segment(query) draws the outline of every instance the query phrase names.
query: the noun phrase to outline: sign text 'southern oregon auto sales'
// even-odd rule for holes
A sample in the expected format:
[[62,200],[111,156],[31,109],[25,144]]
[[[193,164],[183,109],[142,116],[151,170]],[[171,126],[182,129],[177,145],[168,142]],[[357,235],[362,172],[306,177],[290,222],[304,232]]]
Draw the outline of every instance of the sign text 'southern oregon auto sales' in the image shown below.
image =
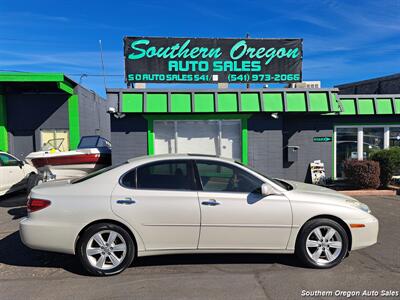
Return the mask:
[[124,44],[126,82],[159,82],[214,83],[218,82],[235,83],[269,83],[300,82],[302,78],[302,39],[237,39],[183,38],[129,37],[124,37]]

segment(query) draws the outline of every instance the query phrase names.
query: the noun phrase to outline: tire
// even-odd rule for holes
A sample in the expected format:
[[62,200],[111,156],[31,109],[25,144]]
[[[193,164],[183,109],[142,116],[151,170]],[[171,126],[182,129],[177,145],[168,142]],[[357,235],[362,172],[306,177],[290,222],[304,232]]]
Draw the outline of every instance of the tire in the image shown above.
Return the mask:
[[322,219],[314,219],[306,222],[300,231],[296,244],[295,252],[298,257],[306,266],[314,268],[323,269],[331,268],[339,264],[344,258],[348,252],[349,238],[344,228],[338,223],[330,219],[320,218]]
[[[98,276],[108,276],[120,273],[132,264],[135,254],[135,245],[129,233],[124,229],[118,225],[106,223],[99,223],[91,226],[85,230],[79,239],[76,252],[79,259],[83,266],[90,274]],[[113,243],[107,243],[111,241]]]

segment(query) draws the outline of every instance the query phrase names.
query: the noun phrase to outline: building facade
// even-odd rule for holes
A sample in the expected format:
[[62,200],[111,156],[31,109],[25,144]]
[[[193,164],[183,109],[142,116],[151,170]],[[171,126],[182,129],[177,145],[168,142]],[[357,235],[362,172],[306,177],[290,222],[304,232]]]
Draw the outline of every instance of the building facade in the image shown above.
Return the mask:
[[335,86],[339,89],[339,94],[396,94],[400,94],[400,73],[376,78],[361,81],[353,82],[339,85]]
[[110,138],[110,129],[109,118],[106,112],[107,108],[107,102],[96,94],[76,83],[61,73],[0,73],[0,150],[9,152],[22,159],[31,152],[40,150],[47,141],[54,138],[63,139],[60,150],[66,151],[76,148],[82,135],[100,135],[106,138]]
[[338,95],[338,89],[290,89],[232,90],[167,90],[113,89],[106,90],[109,100],[117,109],[117,113],[111,116],[111,138],[113,145],[113,163],[117,163],[136,156],[166,153],[199,153],[219,155],[236,159],[272,176],[310,182],[309,164],[318,159],[324,163],[327,176],[336,179],[343,177],[343,161],[350,158],[366,159],[372,150],[400,145],[400,95]]

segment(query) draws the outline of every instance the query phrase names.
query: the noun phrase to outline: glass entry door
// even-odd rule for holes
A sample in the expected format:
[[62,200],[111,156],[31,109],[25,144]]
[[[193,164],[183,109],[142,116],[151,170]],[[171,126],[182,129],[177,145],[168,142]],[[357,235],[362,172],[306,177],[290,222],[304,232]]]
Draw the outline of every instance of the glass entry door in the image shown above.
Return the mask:
[[173,153],[190,153],[216,155],[241,160],[241,120],[180,120],[178,121],[154,121],[154,134],[155,138],[154,145],[154,150],[155,154]]

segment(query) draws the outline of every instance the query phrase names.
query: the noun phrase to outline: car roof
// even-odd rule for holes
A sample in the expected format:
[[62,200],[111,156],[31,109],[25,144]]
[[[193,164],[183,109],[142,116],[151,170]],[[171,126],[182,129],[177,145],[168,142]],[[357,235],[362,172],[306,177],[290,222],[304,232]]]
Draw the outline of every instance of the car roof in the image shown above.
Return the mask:
[[214,155],[201,154],[187,153],[181,153],[179,154],[162,154],[152,155],[142,156],[134,158],[128,160],[129,163],[146,162],[148,162],[162,160],[186,159],[207,159],[223,161],[232,162],[236,161],[234,159],[221,157]]

